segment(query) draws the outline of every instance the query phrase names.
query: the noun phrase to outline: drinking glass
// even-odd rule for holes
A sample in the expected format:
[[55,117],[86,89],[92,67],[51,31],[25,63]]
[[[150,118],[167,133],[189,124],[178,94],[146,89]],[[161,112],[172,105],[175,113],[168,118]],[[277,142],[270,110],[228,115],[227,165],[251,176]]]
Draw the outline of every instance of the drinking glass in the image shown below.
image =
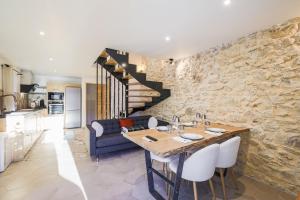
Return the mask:
[[178,128],[178,132],[177,130],[179,136],[181,134],[184,133],[184,125],[179,125]]
[[202,118],[202,114],[200,113],[196,113],[196,118],[194,119],[198,122],[201,122]]
[[173,114],[172,120],[172,124],[174,128],[174,129],[178,129],[179,122],[180,120],[178,116],[174,115]]
[[210,125],[211,124],[209,120],[208,122],[207,118],[204,123],[205,130],[207,130],[207,129]]
[[172,125],[167,125],[169,135],[170,134],[172,133]]

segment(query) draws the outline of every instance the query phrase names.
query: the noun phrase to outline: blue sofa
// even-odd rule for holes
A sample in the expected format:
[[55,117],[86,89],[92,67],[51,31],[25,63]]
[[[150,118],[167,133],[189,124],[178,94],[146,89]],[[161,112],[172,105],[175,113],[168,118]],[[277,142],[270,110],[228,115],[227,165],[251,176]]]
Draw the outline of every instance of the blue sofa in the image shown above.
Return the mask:
[[[121,133],[121,128],[119,124],[119,120],[117,119],[108,119],[106,120],[94,120],[96,121],[102,125],[103,129],[103,133],[100,137],[96,137],[96,131],[91,125],[87,125],[88,130],[89,128],[90,134],[90,156],[99,158],[99,155],[112,152],[138,147],[137,145],[124,137]],[[130,119],[134,120],[136,129],[134,130],[148,129],[148,124],[149,118],[152,116],[147,115],[149,116],[145,116],[127,117]],[[158,120],[158,124],[159,126],[168,125],[168,123],[163,121]]]

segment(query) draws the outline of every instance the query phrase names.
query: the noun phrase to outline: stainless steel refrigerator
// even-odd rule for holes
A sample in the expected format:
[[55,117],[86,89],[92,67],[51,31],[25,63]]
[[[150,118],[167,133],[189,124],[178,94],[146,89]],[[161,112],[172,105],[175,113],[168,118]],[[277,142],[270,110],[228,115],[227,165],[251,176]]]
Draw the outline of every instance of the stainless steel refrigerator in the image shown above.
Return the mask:
[[75,87],[66,87],[65,90],[65,103],[64,101],[65,107],[65,128],[77,128],[81,127],[81,88]]

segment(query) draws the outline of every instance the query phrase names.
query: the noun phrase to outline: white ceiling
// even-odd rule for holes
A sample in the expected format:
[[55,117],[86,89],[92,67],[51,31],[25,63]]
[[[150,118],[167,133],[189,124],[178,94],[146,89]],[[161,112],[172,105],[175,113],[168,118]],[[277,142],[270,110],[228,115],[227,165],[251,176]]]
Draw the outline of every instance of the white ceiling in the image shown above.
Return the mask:
[[[14,65],[32,70],[37,73],[76,76],[92,75],[94,71],[91,66],[100,51],[106,47],[119,49],[154,57],[165,58],[172,57],[177,58],[190,55],[211,47],[234,40],[242,36],[284,21],[300,15],[300,0],[232,0],[230,6],[225,7],[222,0],[112,0],[106,1],[98,0],[0,0],[0,55],[9,59]],[[171,36],[171,42],[165,42],[165,36]],[[39,31],[45,31],[45,36],[40,36]],[[51,56],[53,61],[48,61]]]

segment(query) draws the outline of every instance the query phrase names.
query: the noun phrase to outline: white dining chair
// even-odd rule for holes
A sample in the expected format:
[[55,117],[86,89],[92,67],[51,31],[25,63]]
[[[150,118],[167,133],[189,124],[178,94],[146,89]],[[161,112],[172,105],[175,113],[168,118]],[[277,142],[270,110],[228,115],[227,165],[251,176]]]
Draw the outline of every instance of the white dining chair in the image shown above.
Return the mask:
[[234,166],[236,162],[241,138],[238,136],[236,136],[220,144],[220,149],[218,158],[217,162],[216,167],[219,168],[220,175],[222,187],[224,198],[226,200],[227,198],[226,190],[225,188],[224,173],[224,169],[230,168]]
[[157,127],[158,123],[158,120],[154,117],[150,117],[148,121],[148,127],[149,129],[153,129]]
[[[219,144],[213,144],[197,151],[185,160],[183,167],[182,174],[182,178],[189,181],[193,181],[194,200],[198,200],[198,194],[196,184],[198,182],[203,182],[208,180],[213,195],[213,199],[215,199],[216,198],[214,189],[213,184],[211,180],[214,174],[217,160],[219,153]],[[176,173],[179,159],[175,159],[169,163],[169,167],[172,172]]]

